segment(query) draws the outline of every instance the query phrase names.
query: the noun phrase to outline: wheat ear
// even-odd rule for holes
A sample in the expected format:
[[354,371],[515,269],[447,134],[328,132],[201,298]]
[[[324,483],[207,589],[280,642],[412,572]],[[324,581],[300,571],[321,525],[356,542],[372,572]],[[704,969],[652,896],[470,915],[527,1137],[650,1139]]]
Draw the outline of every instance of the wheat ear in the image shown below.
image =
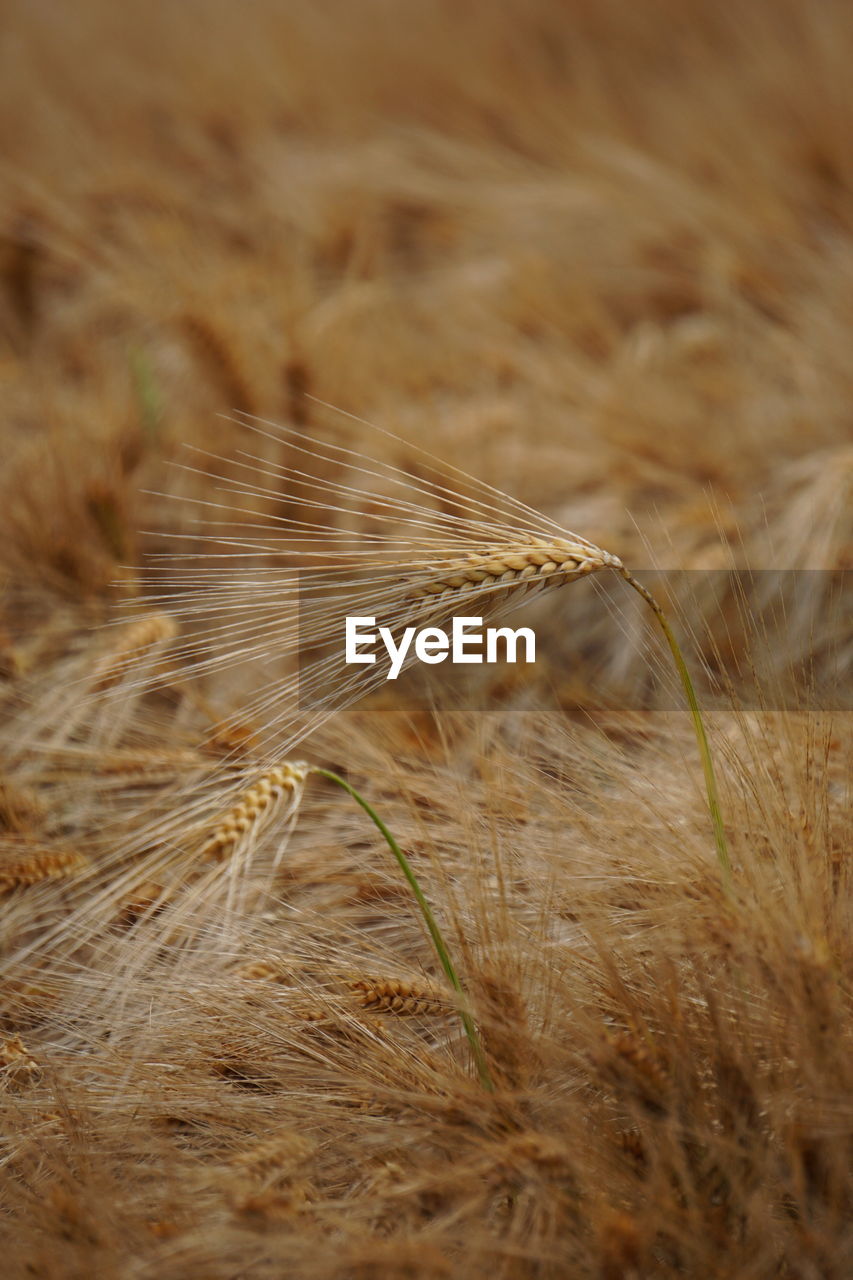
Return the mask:
[[401,1016],[422,1016],[447,1014],[454,1007],[447,992],[433,985],[401,979],[382,979],[371,977],[343,977],[344,984],[357,998],[362,1008],[373,1011],[391,1013]]
[[31,1054],[19,1035],[14,1035],[0,1042],[0,1088],[18,1089],[38,1081],[42,1074],[41,1067]]
[[234,1154],[229,1161],[231,1168],[256,1181],[275,1181],[292,1177],[294,1171],[313,1151],[313,1144],[301,1135],[291,1130],[284,1130],[247,1149]]
[[122,627],[111,642],[109,652],[100,659],[97,668],[97,681],[94,689],[100,693],[110,688],[131,671],[142,658],[157,647],[163,647],[177,635],[177,626],[169,615],[161,613],[153,613],[144,615]]
[[615,556],[582,540],[556,539],[531,539],[523,543],[503,545],[471,552],[461,558],[436,566],[435,575],[413,584],[408,594],[410,599],[430,597],[430,603],[438,603],[447,596],[455,602],[464,593],[496,592],[502,589],[515,591],[521,588],[563,585],[605,568],[622,569],[621,561]]
[[15,858],[0,863],[0,897],[19,888],[28,888],[48,879],[57,879],[69,877],[88,865],[88,859],[83,855],[73,850],[52,849],[43,847],[35,847]]
[[221,861],[228,857],[248,835],[270,820],[283,801],[287,800],[295,807],[300,797],[308,772],[308,766],[300,762],[282,762],[261,775],[252,786],[241,795],[236,803],[218,819],[211,833],[201,846],[200,857]]

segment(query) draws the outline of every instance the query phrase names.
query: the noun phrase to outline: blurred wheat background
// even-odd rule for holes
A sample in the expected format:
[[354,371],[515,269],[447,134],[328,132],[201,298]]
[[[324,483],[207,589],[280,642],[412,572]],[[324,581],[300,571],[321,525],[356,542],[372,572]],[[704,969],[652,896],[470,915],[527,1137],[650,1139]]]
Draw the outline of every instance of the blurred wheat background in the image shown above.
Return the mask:
[[[853,8],[839,0],[686,0],[322,0],[5,2],[0,57],[0,914],[5,975],[0,1014],[0,1231],[8,1276],[393,1278],[710,1276],[842,1280],[853,1267],[849,713],[717,713],[712,724],[736,877],[730,893],[720,884],[686,712],[595,712],[590,685],[602,599],[580,583],[562,603],[560,661],[546,676],[564,714],[502,681],[488,715],[401,711],[394,692],[329,723],[303,749],[363,784],[409,850],[456,950],[498,1090],[480,1089],[417,914],[363,817],[318,783],[308,786],[295,828],[271,818],[240,861],[197,856],[210,832],[263,769],[262,726],[240,716],[249,685],[238,663],[194,681],[168,656],[178,625],[151,600],[143,565],[175,545],[203,553],[219,491],[209,475],[168,466],[191,444],[229,460],[241,449],[281,456],[233,417],[251,414],[415,471],[419,444],[640,567],[764,569],[762,589],[791,570],[820,570],[776,660],[850,653],[849,623],[824,608],[832,574],[851,567],[853,267]],[[716,662],[737,667],[767,599],[715,600],[705,601]],[[285,486],[245,500],[252,519],[279,520],[293,498]],[[377,506],[354,493],[347,511],[316,515],[369,534]],[[645,675],[620,649],[607,660],[634,700]]]

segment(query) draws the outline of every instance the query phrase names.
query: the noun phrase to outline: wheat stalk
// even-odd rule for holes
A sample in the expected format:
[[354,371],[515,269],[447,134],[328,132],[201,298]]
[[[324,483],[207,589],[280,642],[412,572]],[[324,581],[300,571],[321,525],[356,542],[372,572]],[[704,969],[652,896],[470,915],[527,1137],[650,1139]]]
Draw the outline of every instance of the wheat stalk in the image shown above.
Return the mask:
[[481,1083],[489,1092],[494,1089],[479,1034],[473,1020],[465,1005],[465,992],[437,922],[408,859],[385,823],[365,798],[347,781],[334,772],[323,768],[315,767],[312,771],[337,785],[347,792],[367,814],[383,836],[411,888],[433,942],[438,958],[452,987],[462,998],[460,1017],[473,1054]]

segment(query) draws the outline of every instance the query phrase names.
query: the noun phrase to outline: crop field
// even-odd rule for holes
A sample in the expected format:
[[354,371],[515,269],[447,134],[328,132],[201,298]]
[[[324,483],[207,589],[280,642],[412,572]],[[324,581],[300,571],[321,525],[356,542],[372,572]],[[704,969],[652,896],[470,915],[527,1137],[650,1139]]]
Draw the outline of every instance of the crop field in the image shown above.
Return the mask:
[[[853,1274],[853,946],[851,890],[853,455],[853,7],[839,0],[396,0],[5,1],[0,50],[0,1270],[10,1280],[840,1280]],[[479,625],[492,662],[465,662]]]

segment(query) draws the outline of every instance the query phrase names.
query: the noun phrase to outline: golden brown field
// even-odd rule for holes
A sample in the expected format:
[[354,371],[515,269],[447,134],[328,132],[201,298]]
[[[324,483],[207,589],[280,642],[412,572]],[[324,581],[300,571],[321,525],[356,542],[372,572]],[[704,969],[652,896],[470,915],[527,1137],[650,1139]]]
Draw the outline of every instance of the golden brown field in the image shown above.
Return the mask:
[[[843,1279],[853,1272],[853,1124],[849,624],[836,593],[851,560],[853,272],[853,8],[839,0],[645,0],[279,0],[83,1],[76,6],[6,0],[0,54],[0,1037],[0,1270],[4,1276],[89,1280],[451,1280]],[[415,705],[407,679],[286,737],[294,664],[327,638],[295,625],[278,584],[309,546],[370,546],[413,527],[438,540],[481,490],[457,472],[437,490],[422,448],[642,569],[691,570],[689,592],[670,603],[706,700],[715,676],[730,690],[707,717],[733,874],[720,873],[692,725],[640,602],[620,583],[576,582],[525,607],[549,637],[548,660],[524,683],[503,669],[473,707]],[[447,939],[466,994],[449,987],[407,885],[368,817],[329,781],[283,770],[285,759],[337,770],[370,799],[405,849]],[[421,506],[407,513],[392,467],[410,476]],[[794,570],[801,574],[780,628],[769,623]],[[478,1072],[459,1012],[476,1026],[486,1070]],[[728,567],[764,571],[731,588]]]

